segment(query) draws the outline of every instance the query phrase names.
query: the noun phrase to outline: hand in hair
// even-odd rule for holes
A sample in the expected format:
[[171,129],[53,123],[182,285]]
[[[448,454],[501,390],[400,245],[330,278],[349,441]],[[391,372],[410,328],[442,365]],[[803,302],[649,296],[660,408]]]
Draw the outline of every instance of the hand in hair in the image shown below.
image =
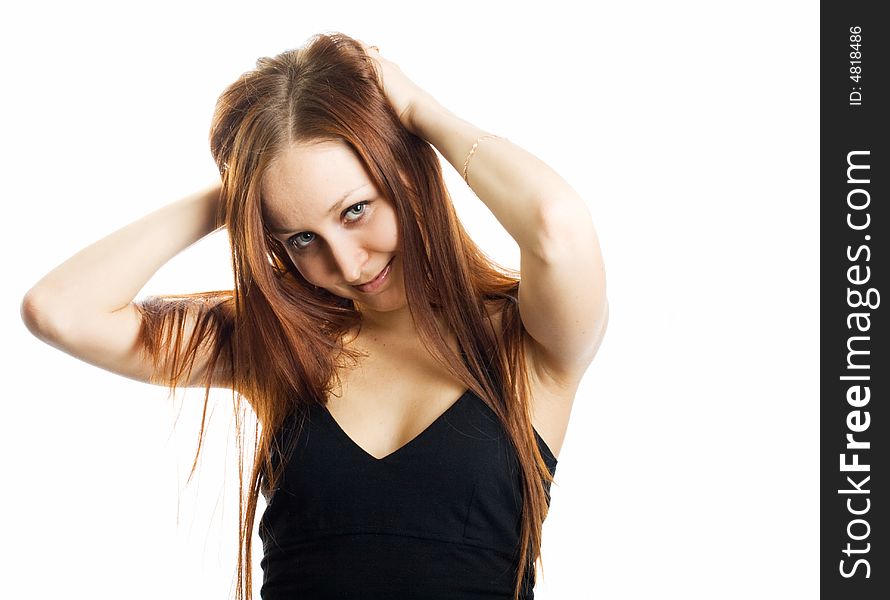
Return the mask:
[[374,61],[381,87],[403,126],[416,135],[419,135],[413,120],[418,106],[425,104],[438,104],[434,98],[405,75],[397,64],[383,57],[376,46],[370,46],[361,40],[358,40],[369,57]]

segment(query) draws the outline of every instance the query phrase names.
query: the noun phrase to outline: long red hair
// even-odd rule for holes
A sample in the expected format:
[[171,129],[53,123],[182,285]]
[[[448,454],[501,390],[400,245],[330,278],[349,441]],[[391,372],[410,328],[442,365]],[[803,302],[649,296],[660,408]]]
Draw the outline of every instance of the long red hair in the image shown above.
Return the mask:
[[[340,33],[315,35],[301,48],[258,59],[256,69],[244,73],[219,96],[210,133],[210,148],[223,180],[219,221],[230,235],[234,290],[147,298],[141,305],[143,320],[142,341],[172,390],[189,377],[199,348],[208,352],[206,412],[212,373],[223,368],[232,384],[239,451],[239,544],[236,600],[252,600],[251,543],[259,493],[274,488],[284,465],[271,461],[275,436],[287,416],[311,404],[324,404],[328,393],[336,387],[338,371],[356,359],[358,352],[343,344],[344,335],[361,327],[361,316],[352,301],[334,295],[305,281],[282,246],[269,232],[262,219],[261,181],[270,162],[290,144],[338,140],[357,154],[375,185],[395,205],[402,248],[407,302],[424,346],[448,371],[482,399],[497,415],[515,448],[521,472],[523,503],[518,568],[514,599],[518,599],[526,573],[540,557],[541,529],[548,510],[551,476],[537,446],[531,422],[524,345],[525,332],[518,310],[519,272],[497,265],[476,246],[460,223],[443,180],[439,159],[430,145],[402,126],[380,87],[374,64],[357,41]],[[440,320],[456,335],[462,356],[451,351]],[[502,332],[495,331],[488,317],[489,311],[501,314]],[[193,469],[194,473],[204,433],[203,420]],[[253,428],[247,426],[248,409],[257,416]]]

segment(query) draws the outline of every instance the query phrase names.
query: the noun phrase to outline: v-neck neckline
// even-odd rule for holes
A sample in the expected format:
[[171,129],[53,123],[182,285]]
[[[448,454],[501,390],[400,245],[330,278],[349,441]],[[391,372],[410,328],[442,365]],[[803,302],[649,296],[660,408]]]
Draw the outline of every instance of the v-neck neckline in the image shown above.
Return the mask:
[[375,463],[383,463],[403,453],[418,443],[436,426],[450,413],[472,392],[468,389],[431,423],[413,438],[398,448],[386,455],[379,458],[371,454],[351,438],[340,425],[328,409],[326,405],[322,407],[322,411],[327,417],[335,429],[348,445],[352,446],[371,461]]

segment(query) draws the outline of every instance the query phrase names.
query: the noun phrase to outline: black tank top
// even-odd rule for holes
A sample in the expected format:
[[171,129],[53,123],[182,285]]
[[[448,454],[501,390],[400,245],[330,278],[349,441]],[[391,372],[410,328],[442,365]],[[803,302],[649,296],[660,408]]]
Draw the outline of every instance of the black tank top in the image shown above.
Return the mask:
[[[264,546],[262,600],[383,599],[443,600],[512,598],[518,564],[522,496],[516,454],[496,416],[475,393],[468,390],[424,431],[402,447],[378,460],[351,440],[324,406],[310,406],[304,426],[293,442],[295,417],[288,418],[278,435],[285,449],[292,440],[294,449],[276,489],[264,494],[268,503],[260,522],[259,534]],[[552,474],[558,462],[536,430],[536,441]],[[529,568],[523,583],[523,598],[533,600],[534,570]]]

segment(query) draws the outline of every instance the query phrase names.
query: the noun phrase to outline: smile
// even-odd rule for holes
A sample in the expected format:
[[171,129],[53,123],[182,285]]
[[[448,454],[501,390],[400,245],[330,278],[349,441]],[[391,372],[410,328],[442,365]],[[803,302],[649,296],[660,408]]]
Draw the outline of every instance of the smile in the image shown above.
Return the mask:
[[371,281],[361,285],[354,285],[353,287],[361,292],[368,293],[376,291],[384,285],[388,278],[391,269],[392,263],[395,257],[393,257],[380,273]]

